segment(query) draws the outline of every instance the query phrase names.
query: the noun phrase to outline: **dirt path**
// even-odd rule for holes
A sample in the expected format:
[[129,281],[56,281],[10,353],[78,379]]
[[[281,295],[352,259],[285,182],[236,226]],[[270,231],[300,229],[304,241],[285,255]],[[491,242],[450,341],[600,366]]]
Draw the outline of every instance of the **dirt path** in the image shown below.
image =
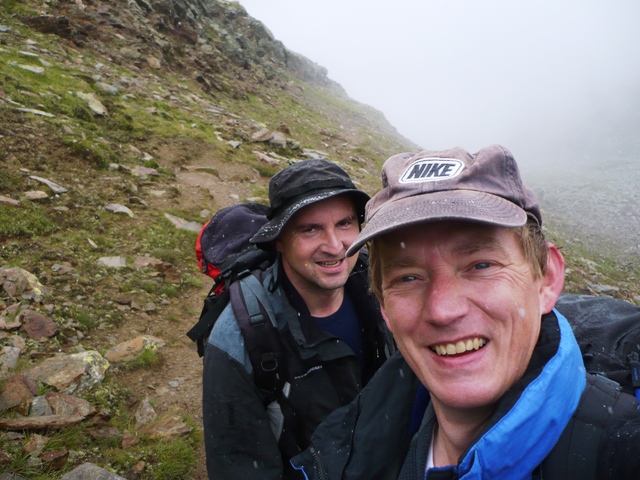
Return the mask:
[[[120,386],[130,390],[135,401],[140,401],[148,396],[154,402],[157,413],[174,412],[187,415],[198,427],[202,429],[202,359],[198,356],[195,344],[185,334],[198,319],[202,306],[202,302],[214,281],[203,274],[200,278],[203,286],[188,295],[172,298],[168,305],[163,305],[156,314],[142,314],[104,335],[95,332],[96,342],[122,342],[141,334],[160,335],[167,345],[160,350],[160,363],[152,367],[129,371],[122,369],[113,373],[113,379]],[[186,168],[176,168],[176,184],[158,187],[176,187],[180,190],[179,209],[198,213],[207,208],[211,213],[201,221],[207,221],[213,212],[251,196],[256,184],[266,184],[267,180],[262,178],[250,167],[220,161],[215,155],[205,152]],[[174,148],[167,145],[159,150],[158,163],[162,165],[174,165],[180,162],[186,153],[183,148]],[[197,455],[197,465],[190,478],[198,480],[207,478],[203,443],[201,444]],[[149,208],[161,212],[169,208],[176,208],[176,202],[163,196],[155,199],[149,199]],[[196,263],[194,245],[185,245],[182,250],[190,262]]]

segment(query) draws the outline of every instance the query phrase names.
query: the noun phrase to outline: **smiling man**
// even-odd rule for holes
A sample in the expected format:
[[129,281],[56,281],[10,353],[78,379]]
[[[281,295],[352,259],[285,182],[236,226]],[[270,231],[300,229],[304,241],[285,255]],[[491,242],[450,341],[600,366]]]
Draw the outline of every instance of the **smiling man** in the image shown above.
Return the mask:
[[640,411],[635,397],[621,393],[611,381],[586,373],[581,353],[568,322],[554,307],[564,284],[564,260],[557,247],[543,238],[541,213],[534,194],[522,181],[512,153],[495,144],[473,155],[461,149],[395,155],[385,162],[382,173],[382,190],[367,203],[365,226],[346,254],[350,255],[369,241],[372,285],[400,352],[388,362],[352,404],[335,412],[315,431],[311,447],[291,461],[310,478],[349,479],[602,479],[640,478]]
[[[266,373],[254,371],[232,300],[217,320],[206,345],[203,378],[203,416],[208,475],[212,479],[292,479],[304,477],[290,467],[289,458],[308,446],[314,428],[333,410],[350,402],[396,347],[380,313],[379,304],[369,290],[367,276],[368,263],[365,254],[348,256],[346,252],[359,233],[368,195],[356,188],[347,173],[335,163],[318,159],[297,162],[276,174],[269,183],[270,209],[267,222],[250,241],[262,248],[276,250],[278,254],[274,265],[247,278],[259,282],[257,288],[243,279],[241,284],[258,293],[252,298],[262,305],[261,310],[274,324],[276,350],[261,352],[276,358],[267,358],[263,368],[267,373],[278,370],[278,391],[263,391],[256,385],[258,376]],[[254,335],[272,335],[257,323]],[[252,348],[262,348],[265,342],[258,340]]]

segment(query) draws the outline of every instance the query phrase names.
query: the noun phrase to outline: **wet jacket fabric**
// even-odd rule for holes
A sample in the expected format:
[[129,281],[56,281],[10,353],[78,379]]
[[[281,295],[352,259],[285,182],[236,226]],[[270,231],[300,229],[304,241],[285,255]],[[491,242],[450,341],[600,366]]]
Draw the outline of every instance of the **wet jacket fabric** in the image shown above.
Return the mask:
[[[457,466],[430,469],[425,477],[426,460],[436,418],[427,393],[399,353],[390,359],[353,403],[331,414],[314,433],[312,444],[306,451],[292,459],[292,464],[310,479],[400,479],[404,480],[509,479],[581,480],[588,479],[640,479],[640,412],[635,397],[619,392],[611,381],[585,373],[580,351],[567,320],[555,310],[542,318],[541,334],[525,374],[500,400],[494,413],[477,438],[462,455]],[[421,406],[420,397],[427,399]]]
[[[295,423],[286,433],[292,430],[298,447],[294,453],[307,447],[314,429],[332,411],[351,402],[377,370],[395,349],[392,338],[385,325],[375,298],[368,290],[366,258],[361,256],[345,287],[345,291],[353,300],[363,336],[365,368],[362,372],[357,356],[343,341],[321,330],[315,325],[303,300],[286,277],[279,260],[259,277],[269,295],[269,304],[273,311],[286,356],[289,405],[294,413]],[[282,452],[278,442],[287,426],[283,424],[284,415],[279,404],[274,402],[264,405],[265,399],[254,383],[252,365],[230,303],[216,322],[205,350],[203,380],[203,416],[207,466],[210,479],[291,479],[303,477],[291,468],[289,461],[291,455]]]

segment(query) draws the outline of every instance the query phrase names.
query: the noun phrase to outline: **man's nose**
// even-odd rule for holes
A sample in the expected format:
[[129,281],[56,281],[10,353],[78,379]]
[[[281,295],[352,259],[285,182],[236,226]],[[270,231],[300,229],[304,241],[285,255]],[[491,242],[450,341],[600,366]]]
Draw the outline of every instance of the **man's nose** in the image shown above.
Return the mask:
[[458,280],[456,280],[455,275],[437,274],[430,279],[429,284],[425,292],[424,306],[425,320],[435,324],[445,325],[462,317],[467,313],[468,307],[468,303],[465,298],[463,289]]
[[340,253],[345,247],[341,238],[336,229],[330,228],[325,231],[325,235],[324,239],[323,246],[327,252],[331,253],[336,254]]

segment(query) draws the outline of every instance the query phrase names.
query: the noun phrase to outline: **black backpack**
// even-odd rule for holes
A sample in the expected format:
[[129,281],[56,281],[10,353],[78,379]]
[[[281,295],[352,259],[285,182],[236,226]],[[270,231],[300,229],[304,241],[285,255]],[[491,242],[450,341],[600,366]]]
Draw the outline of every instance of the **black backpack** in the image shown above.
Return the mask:
[[610,297],[570,294],[562,294],[556,304],[557,310],[566,317],[570,324],[581,350],[587,372],[603,376],[618,383],[623,391],[635,395],[640,400],[640,307],[628,302]]
[[[204,356],[204,348],[213,326],[231,298],[230,287],[256,270],[266,270],[275,260],[277,252],[263,250],[250,243],[250,238],[268,221],[266,216],[268,209],[265,205],[254,203],[242,203],[225,208],[216,213],[203,227],[196,241],[196,255],[201,271],[214,279],[214,283],[204,300],[204,304],[198,322],[187,332],[187,336],[196,343],[199,356]],[[234,311],[239,310],[238,322],[244,336],[249,318],[256,315],[256,311],[248,312],[241,288],[238,294],[243,302],[234,304]],[[249,301],[249,308],[255,309],[255,302]]]

